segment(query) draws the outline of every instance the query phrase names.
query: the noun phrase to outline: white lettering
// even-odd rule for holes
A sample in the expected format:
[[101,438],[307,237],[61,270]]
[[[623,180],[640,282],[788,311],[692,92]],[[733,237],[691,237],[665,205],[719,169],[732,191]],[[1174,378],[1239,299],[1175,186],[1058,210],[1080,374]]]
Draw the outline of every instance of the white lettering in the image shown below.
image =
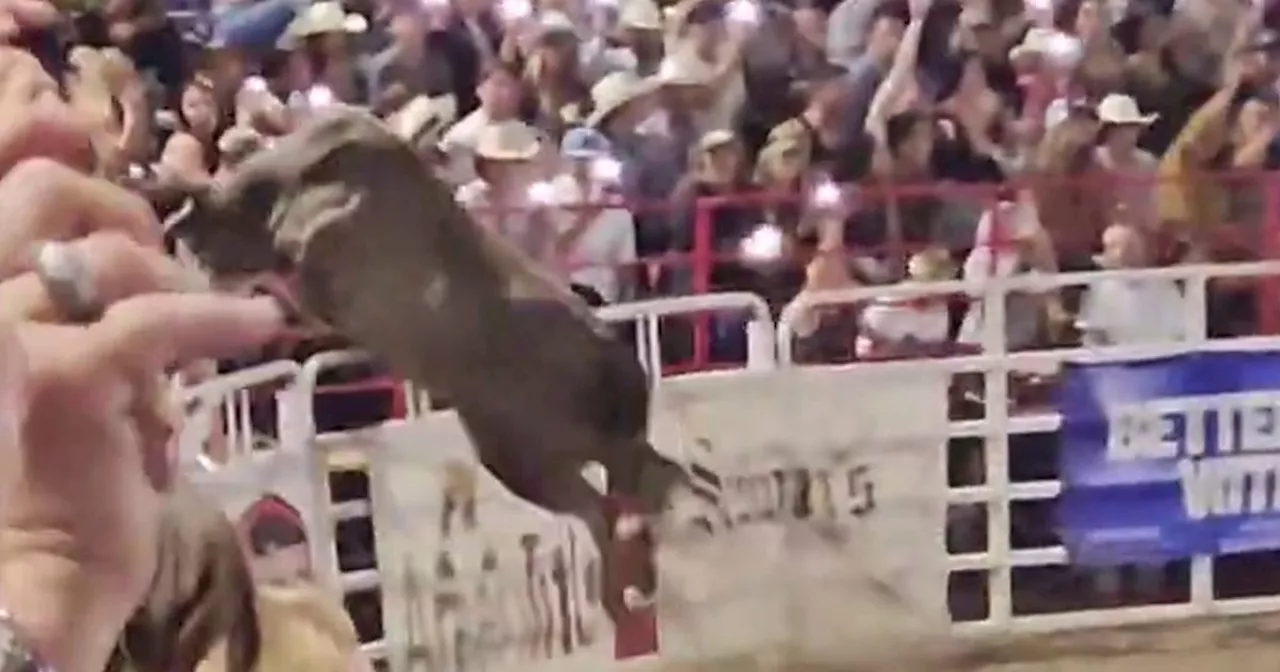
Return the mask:
[[1276,511],[1280,501],[1277,491],[1280,486],[1280,454],[1241,454],[1221,457],[1179,460],[1178,466],[1186,515],[1193,520],[1201,520],[1208,517],[1267,513]]
[[1240,453],[1280,451],[1280,396],[1272,392],[1248,392],[1235,394],[1159,399],[1137,404],[1119,405],[1107,411],[1108,432],[1106,454],[1108,461],[1121,462],[1209,456],[1208,433],[1213,432],[1213,455],[1222,456]]

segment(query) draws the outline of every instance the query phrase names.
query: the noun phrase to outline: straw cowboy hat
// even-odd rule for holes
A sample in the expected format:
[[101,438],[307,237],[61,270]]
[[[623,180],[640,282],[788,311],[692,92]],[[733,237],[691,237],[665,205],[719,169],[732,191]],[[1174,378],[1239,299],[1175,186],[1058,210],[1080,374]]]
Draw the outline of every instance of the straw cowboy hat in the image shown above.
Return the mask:
[[1150,124],[1159,116],[1155,114],[1143,115],[1132,97],[1121,94],[1109,94],[1098,104],[1097,111],[1099,121],[1104,124],[1131,125],[1140,125],[1145,126]]
[[398,110],[389,115],[385,121],[394,134],[414,146],[419,146],[428,143],[433,144],[446,127],[456,119],[457,107],[455,96],[445,95],[433,97],[421,95],[415,97]]
[[614,113],[635,100],[656,91],[655,82],[640,77],[632,71],[620,71],[606,75],[591,88],[591,97],[594,109],[584,122],[589,126],[600,126]]
[[737,142],[738,139],[735,133],[726,129],[716,129],[707,132],[700,137],[695,147],[697,153],[704,154],[727,146]]
[[340,2],[326,1],[310,5],[289,24],[281,41],[291,45],[294,41],[313,36],[331,33],[342,33],[357,34],[365,32],[368,28],[368,22],[362,15],[345,12]]
[[789,135],[785,135],[768,141],[758,154],[753,176],[756,182],[761,182],[769,175],[782,160],[792,158],[801,163],[807,163],[809,148],[803,138]]
[[661,30],[664,26],[664,18],[662,12],[657,4],[651,0],[623,0],[622,5],[619,9],[618,22],[619,27],[624,29],[653,30]]
[[475,151],[475,155],[480,158],[498,161],[525,161],[535,159],[541,151],[541,138],[535,129],[522,122],[513,120],[495,123],[485,127],[478,135]]
[[914,253],[907,262],[907,276],[909,280],[916,282],[937,282],[949,280],[955,278],[956,268],[949,253],[945,248],[933,247]]

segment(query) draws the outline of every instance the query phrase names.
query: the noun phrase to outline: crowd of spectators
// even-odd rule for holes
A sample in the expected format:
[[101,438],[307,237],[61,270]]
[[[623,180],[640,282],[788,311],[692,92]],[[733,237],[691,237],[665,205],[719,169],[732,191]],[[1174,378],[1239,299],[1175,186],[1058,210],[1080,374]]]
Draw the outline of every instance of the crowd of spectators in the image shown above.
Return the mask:
[[[801,291],[926,279],[1250,258],[1264,252],[1262,226],[1274,219],[1258,171],[1275,162],[1280,12],[1242,0],[845,0],[841,1],[685,0],[662,8],[652,0],[222,0],[212,5],[114,0],[75,8],[65,26],[27,39],[49,68],[63,74],[68,96],[98,125],[99,165],[124,180],[213,180],[323,106],[362,105],[422,138],[416,146],[482,225],[496,228],[598,305],[645,297],[723,290],[756,291],[778,312]],[[802,319],[800,356],[820,362],[973,346],[982,315],[981,302],[952,299],[940,302],[884,302],[857,316],[823,310]],[[1055,292],[1010,297],[1010,347],[1081,337],[1091,343],[1178,338],[1175,323],[1140,317],[1179,298],[1169,283],[1104,283],[1087,293]],[[1213,293],[1214,328],[1229,333],[1257,326],[1252,286],[1243,283]],[[746,357],[741,317],[716,315],[710,322],[711,359],[731,362]],[[690,330],[673,323],[663,337],[668,364],[690,358]]]

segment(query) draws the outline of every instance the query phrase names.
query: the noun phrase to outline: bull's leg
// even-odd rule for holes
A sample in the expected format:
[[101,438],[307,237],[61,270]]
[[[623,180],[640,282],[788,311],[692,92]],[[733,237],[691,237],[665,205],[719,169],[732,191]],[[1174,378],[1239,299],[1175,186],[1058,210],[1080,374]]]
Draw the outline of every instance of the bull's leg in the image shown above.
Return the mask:
[[607,453],[609,460],[605,467],[608,473],[610,494],[626,497],[635,503],[641,513],[647,516],[655,516],[663,512],[672,494],[680,487],[696,493],[706,489],[695,487],[694,480],[683,466],[658,452],[646,441],[641,439],[627,443]]

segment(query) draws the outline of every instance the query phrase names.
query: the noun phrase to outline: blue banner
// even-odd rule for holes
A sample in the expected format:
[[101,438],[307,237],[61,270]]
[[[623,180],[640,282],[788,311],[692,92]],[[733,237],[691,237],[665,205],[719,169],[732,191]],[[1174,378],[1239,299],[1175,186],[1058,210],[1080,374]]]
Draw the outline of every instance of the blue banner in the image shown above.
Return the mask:
[[1062,418],[1059,461],[1063,490],[1059,506],[1059,530],[1073,563],[1098,564],[1165,561],[1198,555],[1218,555],[1280,548],[1280,370],[1280,352],[1194,353],[1144,361],[1067,365],[1058,403]]

